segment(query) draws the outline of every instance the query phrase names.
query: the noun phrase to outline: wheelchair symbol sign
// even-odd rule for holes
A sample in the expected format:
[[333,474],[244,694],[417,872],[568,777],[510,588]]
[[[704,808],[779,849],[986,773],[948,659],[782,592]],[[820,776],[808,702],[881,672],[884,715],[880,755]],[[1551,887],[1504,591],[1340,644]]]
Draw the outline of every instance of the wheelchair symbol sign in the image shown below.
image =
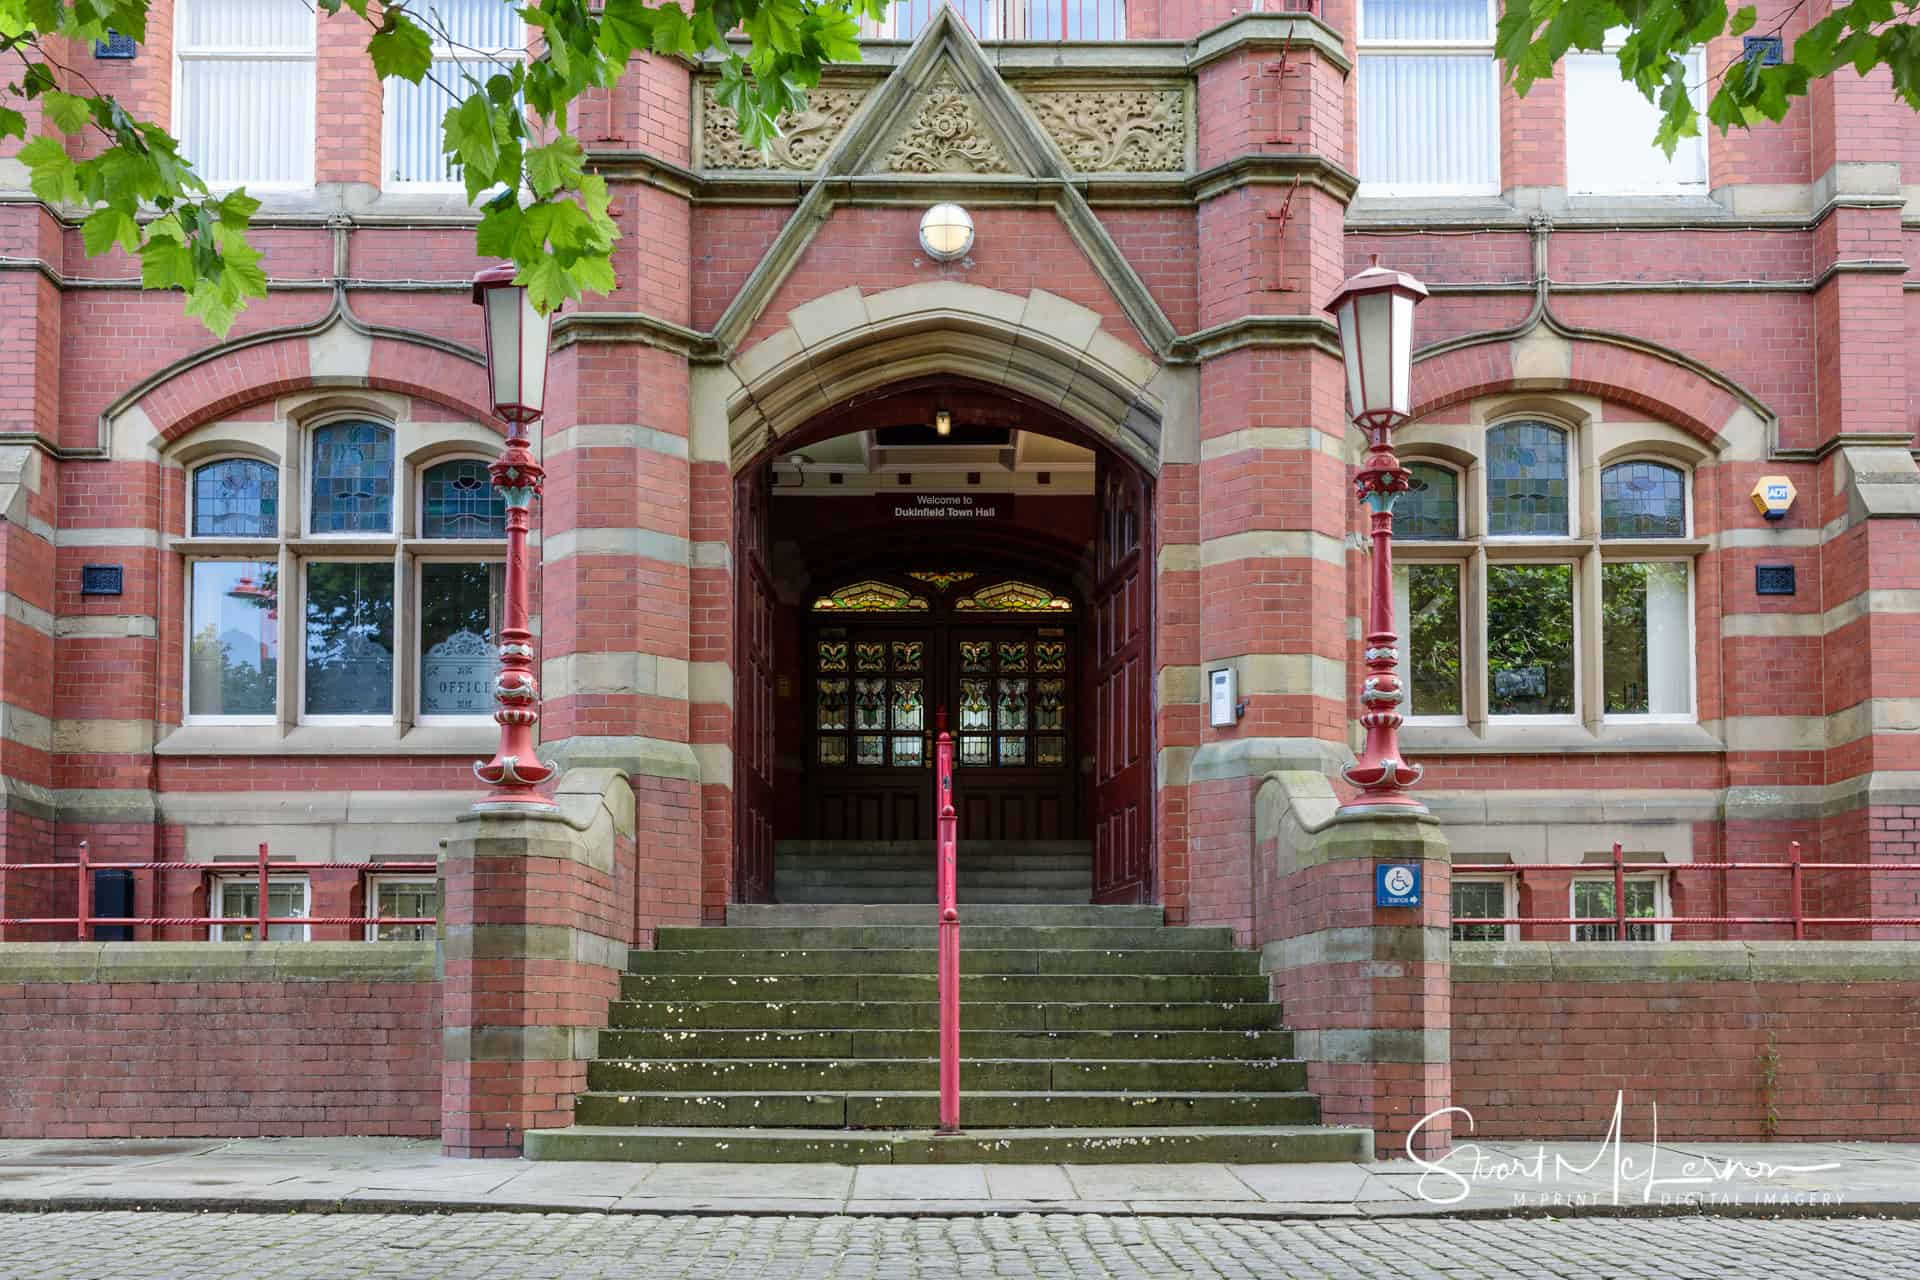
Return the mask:
[[1420,905],[1421,883],[1420,867],[1416,864],[1379,864],[1376,869],[1376,907],[1407,907]]

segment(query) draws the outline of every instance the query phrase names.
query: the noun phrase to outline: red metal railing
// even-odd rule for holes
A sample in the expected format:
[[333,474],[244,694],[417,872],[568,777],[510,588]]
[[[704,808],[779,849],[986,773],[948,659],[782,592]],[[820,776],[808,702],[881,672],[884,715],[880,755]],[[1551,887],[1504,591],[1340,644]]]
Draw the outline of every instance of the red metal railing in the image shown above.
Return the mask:
[[[1920,916],[1889,916],[1809,915],[1805,906],[1807,872],[1920,872],[1920,862],[1805,862],[1800,842],[1793,841],[1786,861],[1721,860],[1671,863],[1626,861],[1620,842],[1613,843],[1611,860],[1607,864],[1525,863],[1455,864],[1453,876],[1512,877],[1518,891],[1527,873],[1547,873],[1562,878],[1586,878],[1602,868],[1611,872],[1613,913],[1609,916],[1531,915],[1493,917],[1451,916],[1454,927],[1531,926],[1610,926],[1614,941],[1628,941],[1629,926],[1704,926],[1719,930],[1723,937],[1729,927],[1789,926],[1794,940],[1806,940],[1809,929],[1871,926],[1920,927]],[[1727,901],[1726,875],[1733,871],[1783,873],[1788,876],[1788,911],[1782,914],[1640,915],[1626,913],[1625,890],[1628,874],[1660,873],[1670,877],[1702,872],[1718,872],[1718,884],[1712,887],[1720,902]]]
[[937,839],[938,946],[937,983],[940,1012],[940,1102],[939,1131],[956,1134],[960,1126],[959,1089],[959,1043],[960,923],[957,905],[957,817],[953,795],[954,743],[947,729],[945,708],[940,708],[936,718]]
[[255,927],[257,940],[265,940],[270,925],[368,926],[436,925],[434,917],[362,916],[270,916],[270,877],[295,872],[323,871],[392,874],[437,874],[437,863],[431,861],[337,862],[291,861],[271,862],[267,843],[260,844],[253,869],[258,879],[258,905],[254,917],[212,916],[100,916],[93,914],[93,872],[101,870],[149,871],[159,873],[181,872],[228,877],[247,864],[170,861],[93,861],[88,841],[81,841],[75,861],[0,864],[0,889],[5,887],[9,874],[21,872],[70,872],[76,877],[76,911],[71,915],[0,916],[0,927],[74,927],[76,939],[86,940],[92,926],[126,926],[159,928],[213,926]]

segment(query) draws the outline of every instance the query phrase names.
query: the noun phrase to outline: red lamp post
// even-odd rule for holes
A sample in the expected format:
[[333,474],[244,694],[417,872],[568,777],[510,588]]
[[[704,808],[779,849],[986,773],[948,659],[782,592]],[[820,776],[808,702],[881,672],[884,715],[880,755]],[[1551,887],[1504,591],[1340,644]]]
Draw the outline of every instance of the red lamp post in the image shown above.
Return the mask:
[[1399,651],[1392,610],[1392,523],[1395,498],[1409,489],[1410,474],[1391,449],[1391,432],[1410,418],[1411,333],[1414,308],[1429,292],[1415,277],[1379,266],[1376,257],[1368,269],[1348,280],[1325,309],[1336,316],[1340,331],[1352,421],[1367,434],[1370,448],[1356,477],[1357,494],[1369,509],[1372,543],[1371,584],[1364,652],[1367,669],[1361,695],[1364,742],[1356,762],[1343,769],[1343,776],[1362,793],[1339,810],[1346,815],[1427,813],[1426,807],[1406,791],[1422,777],[1423,768],[1403,760],[1398,741],[1405,691],[1399,672]]
[[538,689],[529,619],[529,568],[527,542],[532,504],[541,491],[544,471],[531,456],[526,430],[543,412],[551,321],[530,304],[525,288],[514,283],[515,269],[509,263],[484,269],[474,280],[473,301],[484,308],[488,377],[493,411],[509,425],[505,448],[489,468],[492,484],[505,501],[508,548],[505,570],[503,624],[499,634],[501,667],[495,679],[496,721],[501,727],[500,743],[492,760],[474,765],[474,773],[492,789],[475,807],[476,811],[553,810],[558,806],[536,789],[555,771],[536,757],[534,729],[538,721]]

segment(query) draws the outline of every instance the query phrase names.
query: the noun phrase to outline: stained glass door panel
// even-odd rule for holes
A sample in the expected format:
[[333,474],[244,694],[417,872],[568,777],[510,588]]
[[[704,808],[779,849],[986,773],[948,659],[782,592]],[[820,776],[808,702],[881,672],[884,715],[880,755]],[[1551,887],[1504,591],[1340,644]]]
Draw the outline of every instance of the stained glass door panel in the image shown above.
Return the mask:
[[815,839],[900,840],[929,838],[932,830],[931,805],[932,715],[928,700],[935,648],[931,630],[838,625],[818,628],[811,641],[813,703],[810,716],[810,798]]
[[1009,625],[955,628],[949,638],[951,726],[956,740],[956,801],[963,840],[1075,839],[1078,774],[1070,746],[1073,731],[1070,627]]

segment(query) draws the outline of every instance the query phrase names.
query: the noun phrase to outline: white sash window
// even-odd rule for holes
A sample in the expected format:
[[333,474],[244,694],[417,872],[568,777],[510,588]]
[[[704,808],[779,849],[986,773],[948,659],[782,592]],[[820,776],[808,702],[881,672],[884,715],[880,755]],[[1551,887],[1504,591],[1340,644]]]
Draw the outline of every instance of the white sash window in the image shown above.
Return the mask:
[[1493,55],[1495,16],[1490,0],[1362,0],[1357,47],[1358,170],[1366,195],[1494,195],[1500,191],[1498,74]]
[[176,11],[173,132],[209,186],[296,189],[312,186],[314,160],[316,15],[313,6],[300,0],[178,0]]
[[482,85],[504,69],[527,58],[527,39],[523,21],[514,7],[499,0],[429,0],[424,6],[414,6],[416,19],[427,29],[434,43],[432,73],[418,85],[397,78],[388,80],[385,115],[385,186],[458,189],[464,182],[442,149],[443,121],[448,111],[475,91],[473,80]]

